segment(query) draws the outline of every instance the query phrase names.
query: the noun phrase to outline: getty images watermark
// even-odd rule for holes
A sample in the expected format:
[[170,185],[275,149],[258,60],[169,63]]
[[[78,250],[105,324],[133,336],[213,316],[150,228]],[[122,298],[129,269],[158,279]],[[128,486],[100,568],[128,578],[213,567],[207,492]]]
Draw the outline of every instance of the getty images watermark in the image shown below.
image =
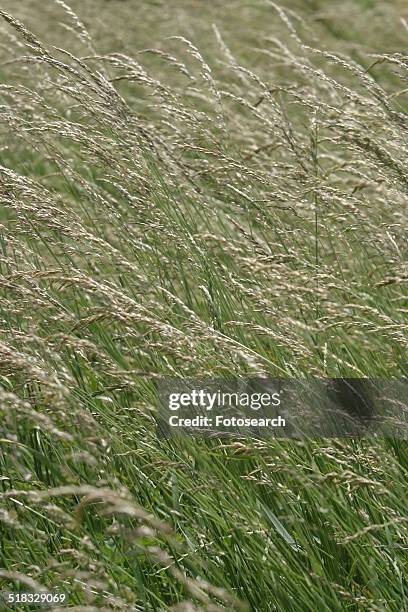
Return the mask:
[[[280,414],[273,417],[250,415],[246,416],[228,415],[224,412],[212,416],[214,411],[231,407],[256,412],[262,409],[271,408],[278,408],[281,404],[281,391],[271,393],[265,392],[261,393],[253,392],[231,392],[219,390],[211,393],[202,388],[195,388],[188,392],[173,392],[168,395],[168,406],[170,411],[177,411],[177,413],[169,416],[168,422],[171,427],[221,428],[252,427],[256,428],[265,427],[285,427],[286,423],[285,418]],[[197,409],[198,414],[194,416],[181,416],[180,411],[184,408],[192,409],[192,407]]]
[[408,379],[321,379],[309,378],[300,380],[288,379],[238,379],[224,380],[162,379],[158,385],[158,399],[157,422],[159,435],[166,437],[190,435],[197,437],[212,437],[239,436],[260,438],[273,437],[390,437],[407,438],[408,410]]

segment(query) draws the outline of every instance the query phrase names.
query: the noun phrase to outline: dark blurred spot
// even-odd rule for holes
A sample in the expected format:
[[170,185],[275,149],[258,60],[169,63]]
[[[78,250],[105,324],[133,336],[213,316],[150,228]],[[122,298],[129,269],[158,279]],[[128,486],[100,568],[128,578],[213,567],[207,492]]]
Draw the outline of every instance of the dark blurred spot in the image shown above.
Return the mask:
[[332,401],[340,408],[345,411],[354,419],[362,424],[367,423],[373,418],[374,411],[368,388],[367,381],[362,379],[346,378],[339,378],[330,380],[329,389],[329,395]]

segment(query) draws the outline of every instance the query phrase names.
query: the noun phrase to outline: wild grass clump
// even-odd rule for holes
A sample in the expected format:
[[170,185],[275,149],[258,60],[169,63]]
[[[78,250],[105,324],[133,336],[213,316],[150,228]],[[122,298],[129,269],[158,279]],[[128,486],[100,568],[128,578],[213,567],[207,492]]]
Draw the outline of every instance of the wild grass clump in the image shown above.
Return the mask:
[[[46,35],[34,3],[1,9],[0,88],[0,275],[1,307],[0,368],[1,588],[64,588],[76,609],[173,610],[405,610],[406,600],[405,442],[396,440],[272,442],[171,442],[158,439],[155,432],[155,380],[162,376],[396,377],[406,375],[407,333],[407,253],[406,230],[408,177],[406,55],[377,38],[378,15],[386,16],[402,41],[407,32],[404,16],[373,1],[354,9],[355,23],[365,23],[366,47],[348,35],[322,2],[306,9],[298,3],[229,3],[244,12],[230,22],[245,29],[241,43],[231,34],[227,8],[204,7],[201,20],[180,1],[163,31],[160,6],[138,7],[147,20],[146,47],[135,43],[126,24],[136,8],[132,2],[90,2],[78,12],[61,0],[44,7],[48,29],[53,14],[63,39],[57,46],[53,31]],[[98,21],[99,12],[123,24],[124,40],[106,39],[106,25]],[[183,25],[187,15],[194,27],[189,38]]]

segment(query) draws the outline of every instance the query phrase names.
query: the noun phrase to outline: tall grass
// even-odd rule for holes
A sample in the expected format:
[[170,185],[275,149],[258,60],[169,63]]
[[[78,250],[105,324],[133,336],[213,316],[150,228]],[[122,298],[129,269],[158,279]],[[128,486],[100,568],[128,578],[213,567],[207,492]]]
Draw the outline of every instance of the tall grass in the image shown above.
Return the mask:
[[[32,1],[18,7],[1,9],[0,124],[0,263],[1,303],[0,374],[1,558],[0,583],[4,589],[58,587],[68,592],[70,605],[79,610],[323,610],[406,610],[406,445],[395,440],[274,442],[162,441],[154,434],[155,380],[162,376],[405,376],[407,339],[407,56],[377,34],[379,13],[401,42],[408,33],[396,3],[381,14],[383,2],[349,3],[364,28],[365,47],[324,4],[231,3],[202,8],[201,21],[192,5],[180,1],[168,31],[162,31],[160,3],[90,2],[84,8],[57,0],[44,6],[44,20]],[[145,47],[134,42],[125,24],[139,10],[146,18]],[[245,30],[239,42],[230,28],[228,6],[243,9],[231,22]],[[44,23],[65,30],[62,44],[44,32]],[[99,26],[98,13],[112,19],[112,37],[106,40],[109,23]],[[121,23],[128,37],[117,42],[113,24]],[[187,16],[193,25],[190,39],[180,25]]]

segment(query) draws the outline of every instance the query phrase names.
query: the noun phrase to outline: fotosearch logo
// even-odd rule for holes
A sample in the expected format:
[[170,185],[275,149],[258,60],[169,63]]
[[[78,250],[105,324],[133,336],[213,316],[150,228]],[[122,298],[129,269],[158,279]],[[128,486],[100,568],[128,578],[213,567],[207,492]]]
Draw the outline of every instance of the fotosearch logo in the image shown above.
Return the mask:
[[208,392],[203,389],[197,390],[197,389],[189,392],[177,393],[172,393],[168,395],[169,409],[173,411],[179,410],[180,408],[193,406],[199,408],[210,411],[217,407],[224,407],[226,406],[247,408],[256,411],[262,408],[273,407],[279,407],[281,404],[281,392],[267,393],[255,393],[223,392],[219,390],[215,392]]

